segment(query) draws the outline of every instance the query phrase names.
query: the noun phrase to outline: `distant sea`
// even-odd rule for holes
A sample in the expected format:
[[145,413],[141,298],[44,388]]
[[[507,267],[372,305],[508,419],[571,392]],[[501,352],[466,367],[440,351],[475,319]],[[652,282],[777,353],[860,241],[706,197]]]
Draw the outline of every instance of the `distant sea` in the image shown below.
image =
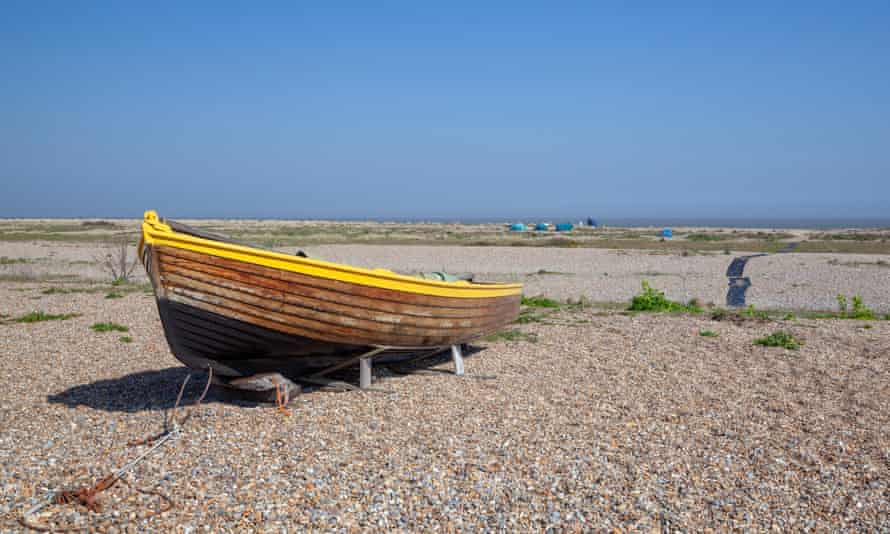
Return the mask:
[[[599,226],[624,227],[702,227],[727,228],[799,229],[837,229],[890,228],[890,218],[832,219],[790,218],[774,219],[707,218],[699,219],[665,217],[661,218],[635,218],[631,217],[593,218]],[[566,217],[524,217],[512,219],[506,218],[477,218],[469,217],[457,218],[441,217],[419,218],[388,218],[384,217],[345,219],[339,218],[335,220],[355,221],[404,222],[416,223],[421,222],[478,224],[491,223],[511,223],[518,222],[527,223],[547,222],[551,223],[566,222],[576,223],[586,222],[586,217]]]
[[[599,217],[592,215],[598,226],[621,227],[686,227],[789,229],[890,229],[890,217],[836,218],[704,218],[662,217]],[[171,219],[207,220],[216,219],[239,220],[265,220],[274,221],[303,220],[361,222],[373,221],[380,222],[415,223],[502,224],[519,223],[532,224],[541,222],[552,223],[568,222],[576,224],[586,222],[588,216],[534,216],[510,218],[506,217],[328,217],[307,217],[296,213],[288,217],[227,217],[223,216],[209,217],[180,216],[172,215]],[[91,219],[116,218],[99,215],[75,217],[76,218]],[[54,217],[37,217],[49,219]],[[8,218],[0,216],[0,220]]]

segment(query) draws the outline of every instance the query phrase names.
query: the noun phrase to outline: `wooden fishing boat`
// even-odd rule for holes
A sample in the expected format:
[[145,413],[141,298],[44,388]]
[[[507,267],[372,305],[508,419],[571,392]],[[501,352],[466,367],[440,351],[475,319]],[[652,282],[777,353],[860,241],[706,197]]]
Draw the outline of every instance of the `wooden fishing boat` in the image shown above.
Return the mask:
[[459,345],[502,328],[518,316],[522,284],[494,284],[463,281],[447,282],[404,275],[381,269],[366,269],[263,249],[158,218],[154,211],[147,211],[144,218],[139,253],[154,288],[159,312],[167,340],[174,355],[189,367],[204,370],[211,366],[216,376],[234,378],[272,372],[297,375],[327,367],[355,363],[364,355],[419,351]]

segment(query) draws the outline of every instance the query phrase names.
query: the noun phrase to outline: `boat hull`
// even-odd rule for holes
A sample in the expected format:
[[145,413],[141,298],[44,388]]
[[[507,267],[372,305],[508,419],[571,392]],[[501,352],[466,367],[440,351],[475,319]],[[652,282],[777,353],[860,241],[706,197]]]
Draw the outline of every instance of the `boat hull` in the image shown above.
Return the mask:
[[464,343],[499,329],[514,320],[519,311],[520,294],[478,298],[465,298],[408,292],[293,272],[176,247],[145,245],[142,250],[142,258],[155,290],[158,307],[168,342],[174,355],[189,367],[203,369],[213,365],[216,374],[233,377],[273,371],[297,374],[334,364],[367,351],[369,347],[391,347],[396,350],[425,349]]

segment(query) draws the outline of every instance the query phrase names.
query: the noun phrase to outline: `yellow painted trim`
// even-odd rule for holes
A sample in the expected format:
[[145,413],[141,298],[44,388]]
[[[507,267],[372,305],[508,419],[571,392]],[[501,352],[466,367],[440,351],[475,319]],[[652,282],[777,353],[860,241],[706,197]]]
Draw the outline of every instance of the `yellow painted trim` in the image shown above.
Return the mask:
[[399,274],[383,269],[368,269],[307,258],[239,245],[215,241],[177,232],[160,220],[155,211],[146,211],[144,217],[140,247],[143,243],[158,246],[167,246],[302,274],[368,286],[427,295],[464,298],[483,298],[516,295],[521,294],[522,284],[474,284],[466,281],[448,282],[429,280]]

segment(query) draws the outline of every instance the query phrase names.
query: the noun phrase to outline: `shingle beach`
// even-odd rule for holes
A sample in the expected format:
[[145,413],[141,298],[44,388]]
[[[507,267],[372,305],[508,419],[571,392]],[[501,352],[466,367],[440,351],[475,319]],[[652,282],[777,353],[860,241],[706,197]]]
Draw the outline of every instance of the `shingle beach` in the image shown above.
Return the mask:
[[[177,417],[190,413],[179,438],[149,456],[105,495],[100,513],[75,505],[51,505],[30,519],[37,525],[115,532],[432,531],[664,531],[739,530],[880,531],[890,526],[890,321],[755,318],[719,322],[708,315],[621,314],[593,307],[554,312],[544,321],[518,325],[519,339],[475,342],[466,361],[468,377],[452,376],[447,359],[410,375],[378,365],[374,391],[308,391],[291,402],[290,412],[223,399],[214,389],[199,407],[194,406],[207,375],[194,372]],[[72,282],[26,280],[0,282],[0,429],[0,529],[22,531],[17,517],[51,491],[90,485],[149,448],[127,442],[160,432],[187,371],[169,352],[152,297],[141,290],[106,299],[106,292],[46,292],[48,287],[76,287]],[[326,259],[401,270],[475,271],[486,279],[522,280],[528,294],[603,302],[629,301],[645,278],[672,298],[725,304],[729,255],[681,256],[634,251],[490,247],[425,247],[322,245],[306,251]],[[890,312],[889,270],[876,262],[887,256],[784,254],[752,259],[744,271],[753,281],[747,297],[758,308],[833,310],[837,293],[858,294],[878,313]],[[91,277],[85,245],[50,246],[54,259],[28,265],[32,275],[68,269]],[[752,340],[782,329],[804,342],[799,351],[755,346]],[[2,243],[0,255],[10,257],[46,256],[40,244]],[[10,320],[35,310],[78,317],[27,324]],[[90,325],[106,320],[129,326],[129,344],[117,332],[92,332]],[[156,515],[164,500],[137,487],[167,496],[174,506]]]

